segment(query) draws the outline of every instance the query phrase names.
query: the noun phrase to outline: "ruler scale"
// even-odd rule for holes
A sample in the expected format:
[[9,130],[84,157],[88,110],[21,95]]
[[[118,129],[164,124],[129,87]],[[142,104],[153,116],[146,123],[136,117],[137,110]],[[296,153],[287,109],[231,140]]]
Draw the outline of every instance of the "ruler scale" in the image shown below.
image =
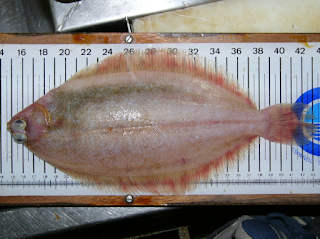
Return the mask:
[[[15,44],[3,40],[0,46],[1,104],[1,148],[0,171],[0,196],[0,200],[14,196],[54,196],[51,202],[56,202],[59,196],[124,196],[118,193],[108,194],[96,190],[88,185],[82,185],[72,180],[69,176],[41,160],[24,147],[13,142],[10,134],[6,129],[6,124],[11,117],[38,99],[51,89],[62,84],[80,69],[119,52],[132,55],[136,50],[147,51],[162,48],[168,49],[172,52],[185,52],[186,56],[211,65],[216,69],[225,71],[228,82],[235,82],[239,88],[244,90],[257,106],[259,110],[278,103],[293,103],[306,92],[313,91],[320,87],[320,35],[312,35],[316,39],[307,43],[294,42],[287,34],[288,41],[271,42],[260,36],[255,40],[243,42],[240,35],[238,40],[222,39],[210,35],[209,39],[191,35],[187,39],[178,41],[164,36],[160,39],[150,37],[148,41],[144,42],[145,35],[132,35],[135,43],[125,43],[126,34],[105,34],[103,38],[117,39],[108,45],[93,41],[79,43],[68,40],[61,43],[57,40],[48,44],[44,41],[33,41],[25,43],[19,41]],[[297,145],[290,146],[269,142],[261,137],[253,147],[249,147],[246,156],[234,165],[229,165],[214,173],[208,182],[195,182],[199,187],[182,197],[187,201],[195,196],[236,195],[273,195],[315,195],[314,202],[319,202],[320,186],[320,157],[306,151]],[[308,105],[313,109],[319,103],[315,96],[311,94],[315,99]],[[317,139],[313,139],[314,146],[320,144]],[[92,39],[92,35],[88,35],[88,39]],[[316,115],[315,122],[320,116]],[[85,39],[86,35],[80,35]],[[158,196],[148,195],[154,198]]]

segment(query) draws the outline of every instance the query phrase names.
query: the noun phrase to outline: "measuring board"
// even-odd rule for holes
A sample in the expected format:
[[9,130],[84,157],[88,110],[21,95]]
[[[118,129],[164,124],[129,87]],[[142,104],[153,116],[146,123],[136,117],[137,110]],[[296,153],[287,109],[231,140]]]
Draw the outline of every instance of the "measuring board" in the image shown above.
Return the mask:
[[[238,35],[230,34],[214,35],[208,34],[204,35],[108,34],[68,34],[61,35],[24,36],[20,35],[0,35],[1,113],[1,150],[0,173],[0,203],[47,203],[46,198],[50,198],[49,203],[62,202],[75,203],[76,198],[81,198],[81,204],[122,204],[125,194],[119,193],[109,194],[95,189],[88,185],[79,184],[70,177],[37,157],[26,148],[13,142],[7,128],[7,122],[16,114],[54,88],[62,84],[80,69],[117,53],[134,54],[138,50],[151,53],[159,49],[166,49],[171,55],[182,51],[186,56],[224,72],[229,81],[235,82],[239,89],[243,89],[260,110],[274,104],[304,102],[306,111],[312,111],[315,117],[311,122],[316,126],[320,123],[320,35],[316,34],[295,35],[291,34],[280,34],[266,35],[260,34]],[[295,145],[285,145],[270,142],[262,138],[258,139],[257,143],[250,147],[244,158],[238,159],[234,166],[227,165],[219,171],[214,173],[209,181],[194,182],[198,187],[182,196],[176,196],[132,195],[129,203],[139,203],[138,197],[145,199],[139,204],[163,204],[183,202],[207,202],[232,203],[251,203],[246,201],[255,198],[264,198],[264,203],[271,201],[280,203],[287,202],[320,202],[320,143],[317,133],[313,140],[302,147]]]

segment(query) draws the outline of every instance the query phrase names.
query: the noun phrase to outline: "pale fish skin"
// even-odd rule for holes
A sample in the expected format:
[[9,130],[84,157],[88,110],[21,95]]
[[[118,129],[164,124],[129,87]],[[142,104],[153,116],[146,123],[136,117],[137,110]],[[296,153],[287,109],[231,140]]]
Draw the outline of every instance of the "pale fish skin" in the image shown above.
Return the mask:
[[81,71],[59,87],[52,90],[34,103],[13,117],[8,124],[8,129],[17,143],[22,143],[32,152],[47,162],[83,182],[94,183],[106,191],[167,193],[172,194],[182,194],[194,188],[192,182],[196,180],[205,179],[214,171],[226,163],[234,161],[235,156],[252,141],[260,136],[272,141],[291,144],[298,126],[307,127],[295,116],[291,105],[276,105],[259,111],[248,97],[232,84],[227,82],[222,74],[195,64],[192,59],[182,55],[170,55],[164,50],[159,50],[153,55],[147,55],[140,52],[127,56],[118,54]]

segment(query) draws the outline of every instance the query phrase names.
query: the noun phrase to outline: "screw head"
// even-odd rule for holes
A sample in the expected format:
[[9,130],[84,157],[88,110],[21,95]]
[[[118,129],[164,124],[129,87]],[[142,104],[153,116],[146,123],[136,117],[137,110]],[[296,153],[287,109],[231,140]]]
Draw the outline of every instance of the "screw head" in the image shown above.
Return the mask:
[[126,203],[132,203],[134,201],[134,197],[131,195],[127,195],[125,198]]
[[133,37],[130,35],[128,35],[128,37],[127,35],[125,39],[126,43],[132,43],[133,41]]

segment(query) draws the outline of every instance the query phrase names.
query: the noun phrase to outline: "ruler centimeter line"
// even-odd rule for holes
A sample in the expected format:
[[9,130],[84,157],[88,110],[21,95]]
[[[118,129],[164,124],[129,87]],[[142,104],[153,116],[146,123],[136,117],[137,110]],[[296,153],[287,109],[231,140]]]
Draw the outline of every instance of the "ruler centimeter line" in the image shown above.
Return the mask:
[[[235,82],[238,87],[244,90],[256,105],[259,110],[278,103],[293,103],[306,92],[320,87],[320,41],[310,45],[297,43],[282,43],[176,43],[130,44],[31,44],[8,44],[0,45],[1,106],[1,140],[0,183],[1,195],[89,195],[104,194],[91,189],[88,185],[80,185],[65,174],[40,159],[22,146],[12,142],[11,136],[6,129],[6,124],[11,117],[41,97],[51,89],[62,84],[80,69],[119,52],[126,54],[133,54],[138,49],[151,53],[160,48],[167,48],[169,53],[184,52],[187,57],[192,57],[196,60],[202,60],[204,64],[210,64],[217,70],[224,71],[228,82]],[[235,165],[228,165],[213,174],[211,180],[207,182],[196,182],[200,186],[189,194],[235,194],[239,193],[254,194],[270,193],[266,188],[273,186],[271,192],[276,193],[320,193],[320,160],[319,156],[307,152],[298,146],[289,146],[278,144],[259,138],[256,144],[252,147],[248,146],[248,151],[243,160],[239,156]],[[319,103],[316,99],[309,104],[311,108]],[[313,144],[317,145],[318,140],[314,139]]]

